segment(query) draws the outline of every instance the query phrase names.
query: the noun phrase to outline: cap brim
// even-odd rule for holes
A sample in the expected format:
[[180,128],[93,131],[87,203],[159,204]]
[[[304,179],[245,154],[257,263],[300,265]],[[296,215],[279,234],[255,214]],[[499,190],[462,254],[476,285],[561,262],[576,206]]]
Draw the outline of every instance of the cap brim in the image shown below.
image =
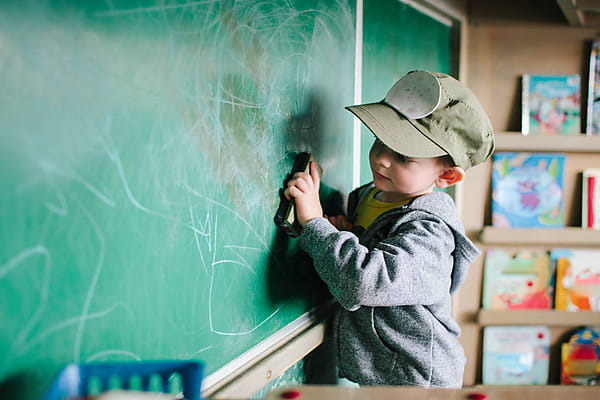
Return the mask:
[[373,103],[345,107],[361,120],[373,133],[378,138],[387,146],[398,153],[411,157],[423,158],[428,157],[437,157],[449,154],[443,149],[422,133],[409,121],[389,106],[384,103]]

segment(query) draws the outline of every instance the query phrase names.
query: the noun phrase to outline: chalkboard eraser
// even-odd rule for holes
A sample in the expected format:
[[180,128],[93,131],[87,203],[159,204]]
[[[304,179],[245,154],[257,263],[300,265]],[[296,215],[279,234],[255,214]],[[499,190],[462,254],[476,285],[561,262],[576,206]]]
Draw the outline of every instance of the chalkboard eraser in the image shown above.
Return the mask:
[[[281,200],[277,211],[274,218],[275,224],[288,235],[292,237],[296,237],[300,234],[301,228],[296,219],[295,212],[295,203],[293,199],[288,200],[283,193],[284,189],[280,189],[280,194]],[[322,169],[312,154],[307,152],[302,152],[297,155],[290,174],[288,174],[284,183],[284,187],[286,187],[288,181],[292,178],[295,173],[300,172],[310,173],[310,163],[314,161],[320,177],[322,174]]]

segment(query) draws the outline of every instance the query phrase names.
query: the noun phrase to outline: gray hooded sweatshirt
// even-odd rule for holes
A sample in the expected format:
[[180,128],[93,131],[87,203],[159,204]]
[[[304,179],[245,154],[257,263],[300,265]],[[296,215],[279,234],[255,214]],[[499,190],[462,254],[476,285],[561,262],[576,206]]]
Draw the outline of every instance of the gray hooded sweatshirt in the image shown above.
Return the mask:
[[[464,352],[457,339],[461,330],[451,316],[451,296],[464,282],[469,266],[480,253],[466,235],[452,198],[445,193],[434,192],[416,198],[407,204],[382,213],[359,237],[351,232],[339,231],[324,218],[313,219],[302,230],[299,240],[301,248],[311,256],[316,270],[340,305],[334,319],[333,335],[340,375],[363,385],[414,385],[426,387],[461,387],[465,361]],[[350,194],[348,215],[353,219],[357,206],[373,186],[365,185]]]

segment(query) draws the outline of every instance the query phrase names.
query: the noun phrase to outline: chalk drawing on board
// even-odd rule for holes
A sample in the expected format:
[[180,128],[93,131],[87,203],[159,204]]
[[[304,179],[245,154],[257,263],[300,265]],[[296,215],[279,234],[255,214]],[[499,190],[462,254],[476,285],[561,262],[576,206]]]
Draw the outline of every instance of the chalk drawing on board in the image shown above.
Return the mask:
[[[42,276],[39,292],[39,301],[31,317],[21,329],[15,338],[11,346],[11,352],[18,354],[23,354],[28,352],[32,348],[49,336],[75,325],[81,326],[81,324],[87,320],[104,317],[117,307],[124,307],[124,303],[118,303],[106,310],[93,313],[83,313],[80,316],[69,318],[45,329],[35,336],[31,336],[31,332],[39,322],[46,309],[50,284],[50,276],[52,265],[52,258],[47,248],[41,245],[26,249],[10,259],[4,264],[0,266],[0,280],[13,271],[19,268],[24,268],[28,267],[27,261],[31,258],[41,256],[44,260],[44,270]],[[5,368],[5,364],[9,362],[9,358],[4,358],[1,370]],[[139,356],[133,357],[139,359]]]
[[101,140],[101,143],[109,158],[114,164],[117,169],[119,176],[121,179],[123,186],[128,198],[134,206],[143,211],[159,216],[163,216],[163,215],[156,213],[141,205],[136,199],[132,193],[119,156],[119,152],[113,142],[110,134],[111,132],[112,118],[109,114],[106,119],[106,125],[104,138],[107,140]]
[[[0,267],[0,279],[2,279],[14,269],[27,267],[26,263],[30,258],[40,256],[44,258],[43,276],[39,291],[39,304],[29,320],[23,326],[17,335],[11,346],[11,349],[17,349],[27,340],[31,330],[37,323],[46,306],[48,295],[52,262],[51,256],[48,251],[44,246],[39,245],[31,248],[25,249],[11,259],[6,263]],[[6,363],[6,358],[3,362]]]
[[[213,333],[226,336],[246,335],[253,332],[273,317],[281,309],[278,307],[269,315],[253,327],[244,330],[232,331],[225,331],[215,328],[213,321],[213,292],[216,267],[222,264],[229,264],[238,265],[246,269],[254,275],[256,275],[255,270],[241,254],[240,250],[264,253],[268,253],[270,251],[264,239],[244,217],[237,211],[216,200],[210,198],[200,193],[189,186],[186,181],[183,185],[190,194],[218,207],[233,215],[237,221],[243,222],[255,237],[263,246],[259,248],[230,244],[220,245],[225,249],[231,249],[234,254],[239,258],[239,260],[225,259],[217,259],[216,255],[218,230],[218,216],[216,215],[212,219],[210,214],[207,213],[205,221],[201,231],[193,229],[194,235],[201,234],[205,237],[206,241],[209,245],[208,250],[212,254],[212,258],[210,275],[208,311],[210,329]],[[193,217],[193,212],[190,208],[190,212]],[[191,227],[194,228],[194,222]],[[212,240],[212,248],[210,244]]]
[[[44,330],[37,335],[30,338],[25,337],[16,345],[20,345],[24,346],[17,351],[22,354],[26,353],[46,339],[50,336],[55,334],[59,334],[64,330],[77,325],[83,317],[79,316],[74,317],[68,318]],[[131,310],[128,309],[127,305],[121,302],[118,302],[107,309],[91,313],[88,314],[85,318],[86,321],[105,318],[116,309],[122,308],[132,316]]]
[[[114,198],[95,186],[75,171],[71,169],[64,169],[59,167],[56,162],[42,159],[36,159],[35,163],[46,179],[51,185],[54,191],[57,203],[52,204],[49,200],[43,203],[50,211],[65,217],[68,213],[68,205],[64,192],[61,190],[59,185],[53,177],[57,177],[63,179],[72,180],[81,184],[86,189],[93,194],[99,199],[111,207],[115,207],[116,204]],[[21,186],[18,190],[21,193],[25,188]]]
[[82,309],[78,324],[74,342],[73,357],[75,363],[80,362],[81,356],[81,343],[83,339],[83,332],[85,327],[86,319],[89,313],[90,304],[95,293],[97,283],[104,264],[105,250],[106,252],[105,240],[100,228],[89,211],[82,205],[81,208],[83,213],[89,221],[98,241],[99,246],[96,265],[89,286]]

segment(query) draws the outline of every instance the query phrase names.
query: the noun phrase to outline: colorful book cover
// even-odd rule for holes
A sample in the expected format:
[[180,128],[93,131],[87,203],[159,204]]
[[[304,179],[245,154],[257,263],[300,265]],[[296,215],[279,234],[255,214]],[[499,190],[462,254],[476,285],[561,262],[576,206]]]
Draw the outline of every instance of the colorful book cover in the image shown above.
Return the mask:
[[550,336],[548,328],[544,326],[489,326],[484,328],[483,347],[483,361],[482,380],[484,385],[545,385],[548,381]]
[[529,134],[536,135],[576,135],[581,133],[580,114],[581,105],[580,94],[580,75],[546,75],[524,74],[522,81],[523,88],[522,97],[522,132],[525,136]]
[[584,170],[582,174],[582,227],[589,229],[600,230],[600,168],[590,168]]
[[489,249],[486,253],[484,264],[482,307],[486,309],[551,309],[553,300],[553,273],[549,255],[545,252],[519,252],[513,256],[501,249]]
[[498,152],[493,155],[492,181],[492,225],[496,227],[510,228],[536,228],[541,227],[558,228],[564,226],[564,217],[563,202],[565,155],[554,153],[524,153]]
[[568,343],[563,343],[561,347],[561,384],[574,385],[596,385],[600,384],[600,334],[598,330],[593,328],[588,327],[577,331],[570,339]]
[[582,249],[556,249],[551,252],[551,258],[556,260],[556,278],[555,301],[555,309],[560,310],[578,311],[583,310],[600,311],[600,250]]
[[591,135],[596,135],[600,134],[600,40],[597,39],[592,42],[589,73],[587,113],[586,130],[586,134]]

